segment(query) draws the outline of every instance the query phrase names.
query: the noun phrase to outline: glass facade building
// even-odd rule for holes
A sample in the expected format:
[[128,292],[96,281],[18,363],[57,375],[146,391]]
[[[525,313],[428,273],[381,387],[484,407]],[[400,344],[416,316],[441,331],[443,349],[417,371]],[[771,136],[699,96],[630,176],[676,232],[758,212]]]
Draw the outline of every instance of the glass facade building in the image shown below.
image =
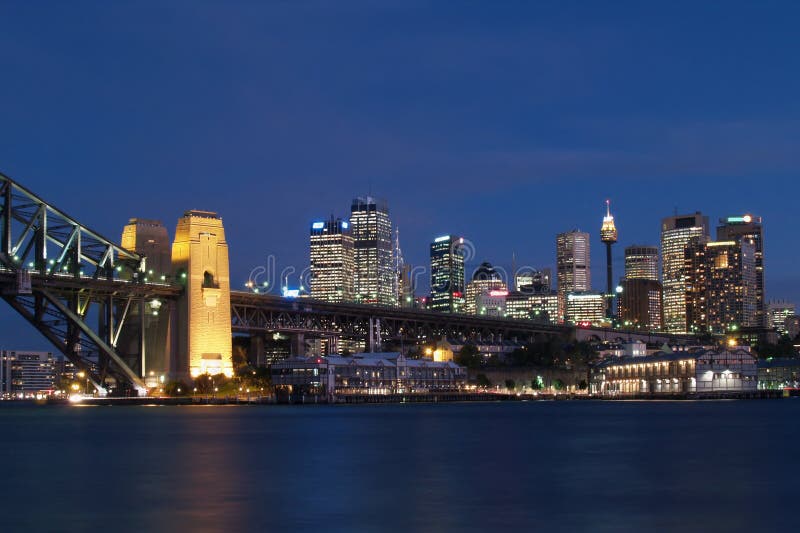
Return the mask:
[[625,248],[625,279],[659,280],[659,275],[658,268],[659,264],[658,259],[659,252],[657,246],[652,246],[633,245]]
[[686,274],[686,316],[689,332],[700,332],[723,333],[746,327],[756,326],[756,287],[755,250],[753,245],[746,241],[724,241],[706,242],[698,237],[690,242],[685,252]]
[[559,302],[558,312],[559,320],[563,320],[566,314],[567,298],[568,293],[589,291],[591,287],[590,258],[590,237],[588,233],[575,230],[574,231],[558,234],[556,239],[557,287]]
[[686,315],[686,297],[685,250],[691,239],[708,236],[708,217],[698,212],[694,214],[675,216],[663,219],[661,225],[661,235],[663,306],[663,329],[668,332],[683,333],[688,331]]
[[721,225],[717,227],[717,241],[746,241],[754,247],[755,259],[756,296],[755,326],[766,326],[768,321],[765,301],[764,267],[764,246],[762,218],[747,214],[740,216],[731,216],[720,220]]
[[310,231],[310,265],[311,275],[310,279],[311,297],[317,299],[332,302],[350,302],[354,300],[354,246],[349,223],[339,218],[331,218],[326,221],[319,221],[312,223]]
[[350,226],[354,247],[355,274],[354,279],[355,301],[360,303],[397,306],[397,276],[393,255],[392,223],[389,217],[388,206],[386,202],[368,196],[354,199],[351,206]]
[[436,238],[430,245],[430,279],[431,295],[428,308],[436,311],[454,313],[463,312],[465,303],[464,254],[464,238],[449,235]]

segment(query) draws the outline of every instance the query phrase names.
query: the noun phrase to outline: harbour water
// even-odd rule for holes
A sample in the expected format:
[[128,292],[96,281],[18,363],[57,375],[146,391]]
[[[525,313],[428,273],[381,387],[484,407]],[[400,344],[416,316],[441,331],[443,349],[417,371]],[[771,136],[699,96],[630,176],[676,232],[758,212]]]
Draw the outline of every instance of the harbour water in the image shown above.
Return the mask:
[[796,530],[800,431],[800,399],[750,401],[603,402],[587,401],[327,406],[46,407],[1,405],[0,438],[2,531],[174,531],[178,532],[231,531],[723,531]]

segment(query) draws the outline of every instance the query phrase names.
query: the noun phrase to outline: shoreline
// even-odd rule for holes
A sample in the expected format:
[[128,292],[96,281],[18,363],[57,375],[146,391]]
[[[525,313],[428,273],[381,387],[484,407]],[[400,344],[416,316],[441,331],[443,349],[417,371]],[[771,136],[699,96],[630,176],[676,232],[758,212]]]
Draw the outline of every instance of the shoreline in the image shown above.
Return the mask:
[[224,397],[220,398],[198,397],[124,397],[86,398],[76,402],[64,399],[26,400],[8,400],[0,401],[0,409],[4,406],[190,406],[217,405],[233,406],[302,405],[348,405],[371,404],[440,403],[476,402],[582,401],[592,400],[605,401],[690,401],[779,399],[800,397],[800,390],[759,390],[744,392],[725,392],[694,394],[635,394],[612,396],[601,396],[566,394],[509,394],[481,393],[459,394],[450,393],[439,394],[352,395],[334,397],[333,402],[322,396],[305,396],[285,398],[276,401],[274,397]]

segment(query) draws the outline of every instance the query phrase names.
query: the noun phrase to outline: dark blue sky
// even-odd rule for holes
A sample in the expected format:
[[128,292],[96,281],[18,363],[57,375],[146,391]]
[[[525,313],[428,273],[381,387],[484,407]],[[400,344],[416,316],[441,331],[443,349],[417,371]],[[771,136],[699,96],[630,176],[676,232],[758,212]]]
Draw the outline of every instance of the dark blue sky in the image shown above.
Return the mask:
[[[351,197],[369,191],[388,199],[408,262],[426,264],[429,239],[446,232],[462,234],[476,243],[477,259],[508,265],[515,251],[520,265],[552,266],[555,233],[577,227],[593,233],[594,286],[603,285],[603,253],[598,236],[605,198],[610,197],[620,235],[616,265],[620,274],[622,247],[634,243],[658,243],[660,217],[701,210],[712,218],[748,211],[765,217],[767,298],[800,301],[797,268],[797,179],[800,169],[800,37],[796,25],[800,11],[793,2],[608,2],[465,2],[400,2],[100,2],[0,2],[0,170],[114,240],[130,215],[163,219],[171,231],[184,209],[214,209],[223,215],[231,249],[233,278],[243,282],[249,271],[274,253],[281,265],[306,266],[308,223],[315,218],[347,214]],[[19,321],[9,309],[1,309],[0,346],[45,345],[34,335],[13,338]]]

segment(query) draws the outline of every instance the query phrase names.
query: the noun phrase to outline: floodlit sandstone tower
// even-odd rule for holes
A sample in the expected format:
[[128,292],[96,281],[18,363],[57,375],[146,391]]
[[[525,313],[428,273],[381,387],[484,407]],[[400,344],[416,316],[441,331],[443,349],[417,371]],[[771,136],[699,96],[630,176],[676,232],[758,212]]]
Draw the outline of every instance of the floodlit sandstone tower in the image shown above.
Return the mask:
[[212,375],[221,373],[232,377],[232,345],[228,248],[221,219],[216,213],[194,210],[186,212],[178,222],[172,250],[172,265],[177,280],[185,285],[186,289],[178,304],[178,352],[179,366],[176,370],[178,375],[188,373],[193,377],[207,373]]
[[[157,386],[161,377],[171,375],[174,364],[173,358],[173,323],[174,302],[154,299],[147,302],[141,301],[131,307],[127,315],[127,326],[121,331],[115,347],[119,355],[125,359],[129,366],[142,376],[149,387]],[[164,281],[171,271],[170,245],[166,227],[159,221],[132,217],[122,231],[121,247],[145,257],[146,270],[142,274],[151,281]]]

